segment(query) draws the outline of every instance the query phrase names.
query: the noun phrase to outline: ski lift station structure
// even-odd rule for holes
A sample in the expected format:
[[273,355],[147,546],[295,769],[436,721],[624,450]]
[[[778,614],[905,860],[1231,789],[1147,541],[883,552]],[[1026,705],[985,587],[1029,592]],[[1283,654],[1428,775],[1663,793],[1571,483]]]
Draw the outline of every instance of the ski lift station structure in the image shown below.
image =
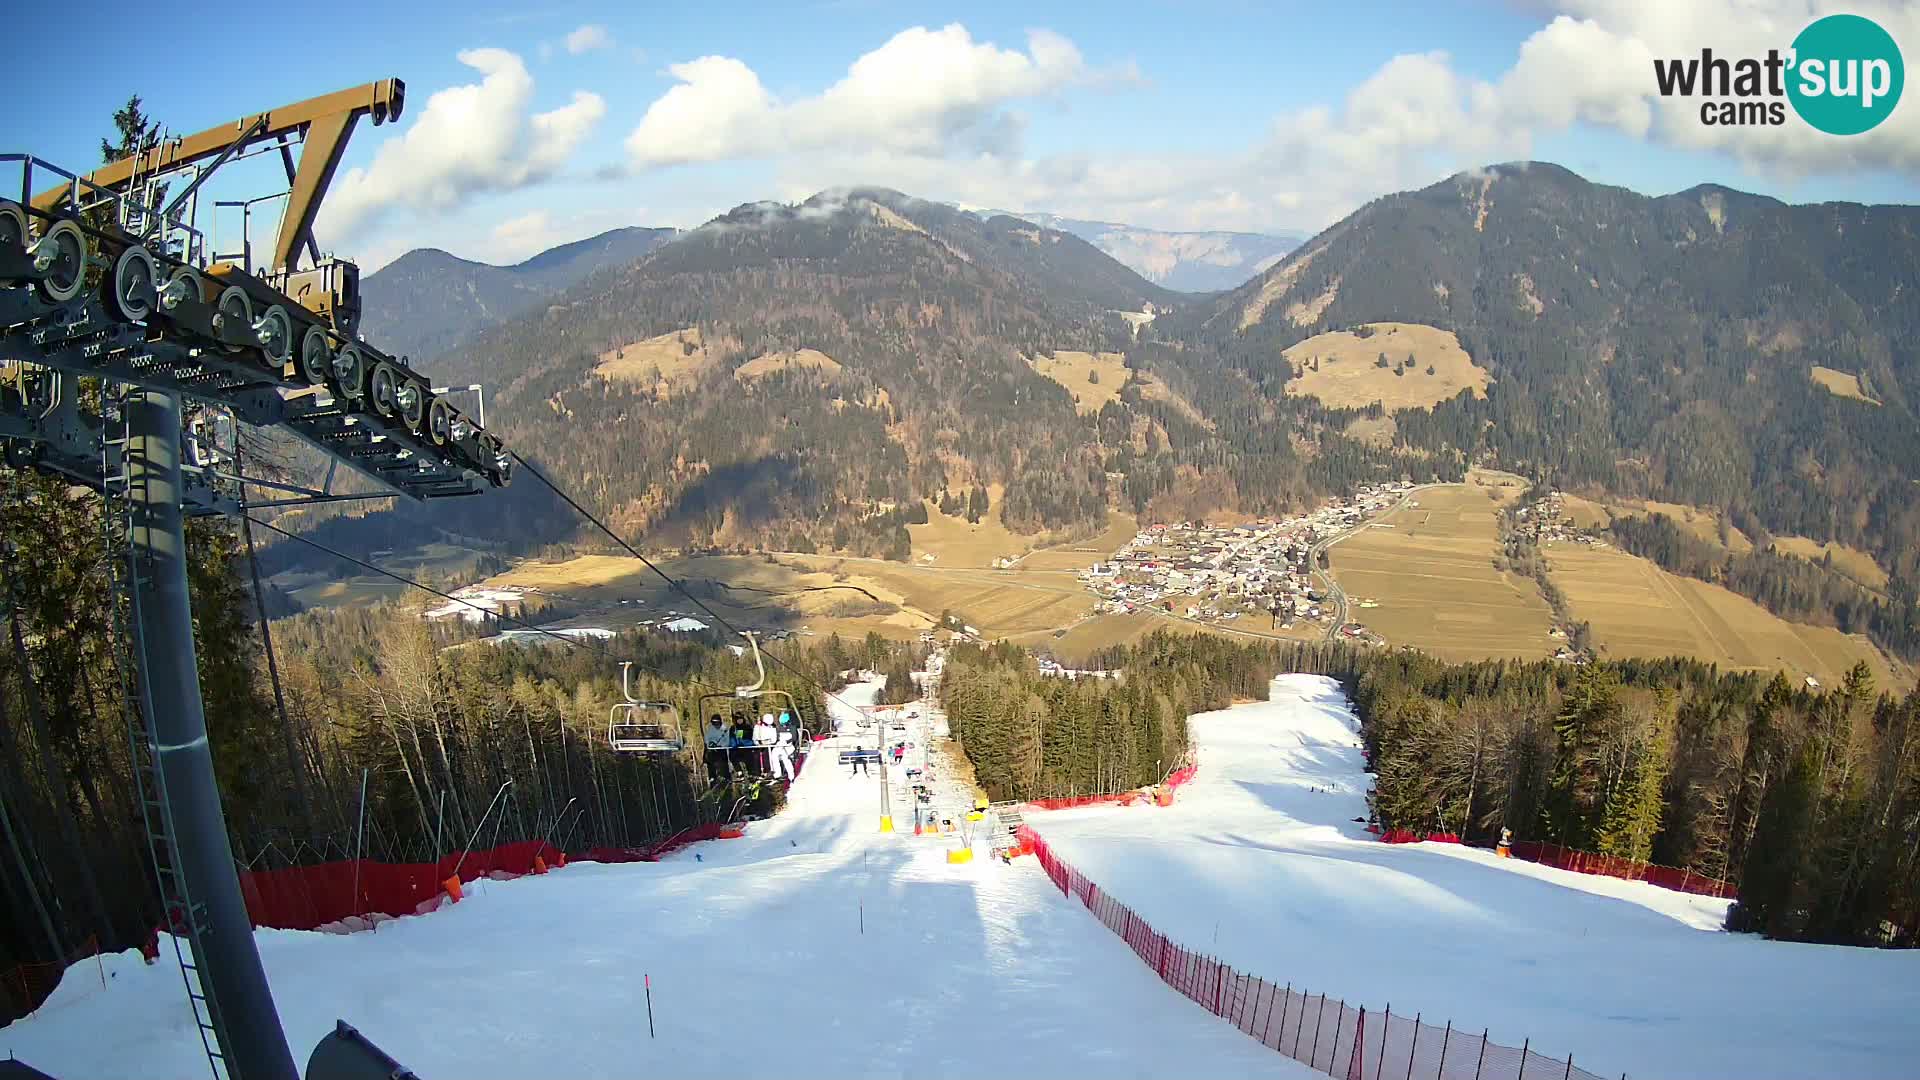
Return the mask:
[[[476,494],[508,484],[515,457],[410,364],[359,338],[359,268],[319,252],[311,227],[355,124],[364,116],[379,125],[402,115],[406,86],[387,78],[157,143],[88,174],[75,173],[25,153],[0,153],[0,444],[10,465],[35,468],[95,489],[104,495],[106,562],[115,573],[112,615],[131,658],[120,666],[133,771],[174,948],[188,942],[179,964],[212,1074],[223,1080],[291,1080],[298,1075],[257,951],[238,880],[207,740],[184,558],[183,517],[353,499],[401,497],[420,500]],[[278,155],[287,187],[260,199],[212,204],[212,212],[284,198],[284,210],[269,258],[257,266],[249,238],[228,254],[211,250],[199,213],[206,182],[225,165],[262,155]],[[239,423],[291,434],[327,459],[327,478],[318,489],[244,474],[239,456]],[[308,1078],[409,1075],[344,1023],[312,1053]],[[371,483],[373,492],[336,493],[331,480],[342,465]],[[82,379],[99,379],[99,395],[82,394]],[[274,493],[249,504],[248,488]]]

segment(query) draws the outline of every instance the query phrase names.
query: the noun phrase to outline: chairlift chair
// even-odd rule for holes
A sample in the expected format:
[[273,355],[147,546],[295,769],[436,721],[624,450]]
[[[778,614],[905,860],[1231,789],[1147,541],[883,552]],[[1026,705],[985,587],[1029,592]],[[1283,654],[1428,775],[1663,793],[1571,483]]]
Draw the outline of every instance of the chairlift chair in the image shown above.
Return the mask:
[[753,684],[736,687],[731,693],[717,692],[704,695],[699,699],[699,719],[703,724],[708,716],[719,714],[731,727],[734,707],[745,702],[751,718],[766,713],[776,715],[783,711],[792,718],[795,761],[804,760],[810,747],[804,720],[793,695],[786,691],[765,687],[766,671],[754,632],[746,631],[741,634],[746,639],[756,667],[757,677]]
[[633,662],[622,662],[622,692],[625,700],[611,706],[607,742],[616,753],[673,754],[683,750],[685,743],[679,710],[672,703],[664,701],[641,701],[633,698],[630,689],[630,669]]

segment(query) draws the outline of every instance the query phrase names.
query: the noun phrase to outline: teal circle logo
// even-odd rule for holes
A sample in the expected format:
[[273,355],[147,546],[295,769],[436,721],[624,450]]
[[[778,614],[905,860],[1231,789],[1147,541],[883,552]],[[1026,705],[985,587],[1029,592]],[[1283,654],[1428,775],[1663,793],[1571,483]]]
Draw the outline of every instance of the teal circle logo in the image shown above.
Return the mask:
[[1834,135],[1854,135],[1869,131],[1884,121],[1898,103],[1904,84],[1904,64],[1894,38],[1872,20],[1854,14],[1825,16],[1806,27],[1793,41],[1792,71],[1787,86],[1788,97],[1799,116],[1817,130]]

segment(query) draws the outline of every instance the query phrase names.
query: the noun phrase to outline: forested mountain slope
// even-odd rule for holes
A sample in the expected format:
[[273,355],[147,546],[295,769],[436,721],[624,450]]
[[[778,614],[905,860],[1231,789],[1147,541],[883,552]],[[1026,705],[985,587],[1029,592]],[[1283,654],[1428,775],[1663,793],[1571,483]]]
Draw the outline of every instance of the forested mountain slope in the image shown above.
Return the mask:
[[[1425,189],[1380,198],[1319,235],[1257,278],[1212,304],[1155,322],[1151,331],[1251,381],[1269,401],[1282,399],[1295,368],[1279,353],[1328,331],[1390,320],[1450,330],[1493,379],[1484,399],[1464,394],[1431,409],[1395,413],[1396,445],[1406,449],[1479,458],[1562,484],[1718,508],[1748,535],[1790,534],[1837,540],[1872,552],[1892,576],[1895,612],[1911,632],[1913,584],[1920,575],[1920,304],[1920,208],[1847,204],[1794,206],[1713,186],[1656,198],[1593,184],[1553,164],[1525,163],[1460,174]],[[1841,396],[1815,380],[1815,366],[1859,379],[1859,396]]]
[[633,227],[618,229],[544,251],[516,265],[498,266],[462,259],[437,249],[414,249],[363,280],[362,337],[386,351],[420,360],[442,352],[460,339],[531,310],[546,299],[599,270],[630,263],[672,238],[678,230]]
[[[1176,349],[1139,341],[1119,313],[1182,303],[1080,239],[1005,216],[988,220],[891,191],[859,189],[823,194],[798,205],[742,205],[627,268],[593,277],[529,315],[482,333],[436,363],[436,378],[488,383],[490,420],[509,443],[547,466],[628,532],[660,544],[835,549],[905,558],[907,521],[922,513],[920,500],[981,485],[1005,485],[1003,516],[1020,531],[1101,526],[1111,503],[1141,508],[1169,492],[1213,509],[1241,505],[1232,480],[1194,484],[1201,471],[1245,466],[1245,489],[1273,506],[1335,485],[1307,475],[1285,430],[1231,422],[1223,403],[1236,402],[1245,421],[1270,413],[1238,383],[1210,387],[1186,376]],[[1132,352],[1120,396],[1097,410],[1077,408],[1075,398],[1097,388],[1063,385],[1036,372],[1029,361],[1046,353]],[[448,517],[475,516],[462,530],[540,544],[544,518],[481,506],[449,510]],[[1369,451],[1360,465],[1334,453],[1324,457],[1355,477],[1377,475],[1388,460]]]
[[[1914,404],[1920,401],[1919,208],[1835,204],[1796,206],[1711,186],[1656,198],[1587,182],[1556,165],[1501,165],[1370,203],[1189,322],[1185,332],[1220,348],[1237,368],[1276,391],[1288,373],[1278,351],[1330,328],[1391,319],[1450,329],[1496,380],[1484,403],[1461,398],[1426,415],[1402,414],[1399,427],[1409,444],[1493,453],[1509,463],[1538,463],[1565,481],[1721,508],[1774,529],[1840,539],[1888,558],[1908,577],[1920,561],[1920,439],[1914,438]],[[1811,380],[1814,365],[1859,375],[1878,405],[1835,395]]]

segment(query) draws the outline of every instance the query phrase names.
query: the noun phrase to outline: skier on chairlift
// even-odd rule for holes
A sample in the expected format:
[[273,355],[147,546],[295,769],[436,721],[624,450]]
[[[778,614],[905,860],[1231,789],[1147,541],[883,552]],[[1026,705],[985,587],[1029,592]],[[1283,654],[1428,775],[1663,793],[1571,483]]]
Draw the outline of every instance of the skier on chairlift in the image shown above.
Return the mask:
[[763,774],[769,774],[772,768],[771,751],[776,741],[776,729],[773,716],[771,712],[762,714],[752,730],[756,769]]
[[714,713],[704,735],[706,763],[709,779],[723,775],[731,779],[730,755],[731,737],[720,714]]
[[774,775],[776,779],[783,779],[790,782],[795,778],[794,759],[794,737],[790,727],[782,727],[778,732],[772,754]]

